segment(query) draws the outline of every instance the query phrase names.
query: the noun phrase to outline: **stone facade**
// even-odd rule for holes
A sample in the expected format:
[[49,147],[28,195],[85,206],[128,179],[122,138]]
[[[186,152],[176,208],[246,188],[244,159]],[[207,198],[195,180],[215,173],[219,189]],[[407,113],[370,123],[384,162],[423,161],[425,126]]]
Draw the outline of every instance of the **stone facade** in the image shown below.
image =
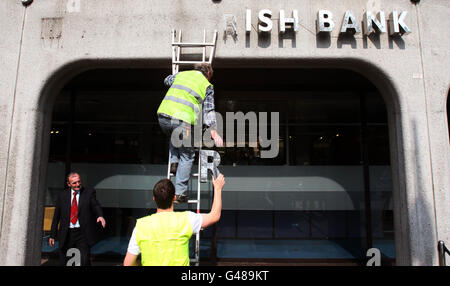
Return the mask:
[[[0,23],[3,29],[0,51],[2,66],[0,73],[0,211],[0,260],[3,265],[39,265],[46,165],[52,105],[62,86],[75,75],[89,69],[104,67],[169,67],[171,55],[171,29],[183,29],[183,39],[201,39],[203,29],[219,32],[215,61],[216,67],[267,66],[306,67],[317,68],[326,67],[350,69],[364,75],[375,84],[382,94],[388,108],[391,156],[393,174],[396,265],[438,265],[437,243],[440,239],[450,244],[450,148],[446,106],[450,83],[450,38],[446,29],[450,24],[450,2],[437,0],[414,3],[408,0],[334,1],[330,0],[308,1],[237,1],[139,0],[110,1],[106,0],[58,0],[36,1],[25,7],[20,0],[7,0],[0,3]],[[405,22],[412,32],[408,35],[390,36],[389,32],[382,34],[340,34],[342,18],[350,9],[362,28],[364,12],[384,11],[387,19],[392,11],[408,11]],[[279,11],[284,10],[287,17],[291,17],[294,9],[298,10],[298,32],[279,33]],[[332,11],[335,26],[332,32],[316,34],[317,14],[319,10]],[[272,10],[272,28],[270,32],[258,33],[258,13],[264,9]],[[234,16],[236,21],[236,35],[225,35],[226,14]],[[246,9],[251,11],[251,32],[246,32]]]

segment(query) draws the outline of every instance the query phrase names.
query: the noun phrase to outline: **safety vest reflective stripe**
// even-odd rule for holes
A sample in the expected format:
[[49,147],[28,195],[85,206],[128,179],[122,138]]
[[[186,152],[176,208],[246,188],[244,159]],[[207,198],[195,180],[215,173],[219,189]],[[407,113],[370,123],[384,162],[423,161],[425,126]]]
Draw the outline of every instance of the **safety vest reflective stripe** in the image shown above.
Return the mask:
[[192,95],[198,100],[199,104],[202,104],[203,102],[203,98],[196,92],[190,88],[185,86],[179,85],[172,85],[171,88],[181,89],[182,90],[186,91],[190,94]]
[[201,72],[194,70],[179,72],[175,77],[174,81],[165,96],[158,109],[157,114],[164,114],[183,121],[192,125],[195,125],[201,112],[203,102],[206,95],[206,89],[211,85],[206,77]]
[[179,98],[172,96],[167,96],[163,99],[172,101],[186,105],[190,107],[195,111],[193,112],[199,113],[199,107],[190,102],[181,98]]

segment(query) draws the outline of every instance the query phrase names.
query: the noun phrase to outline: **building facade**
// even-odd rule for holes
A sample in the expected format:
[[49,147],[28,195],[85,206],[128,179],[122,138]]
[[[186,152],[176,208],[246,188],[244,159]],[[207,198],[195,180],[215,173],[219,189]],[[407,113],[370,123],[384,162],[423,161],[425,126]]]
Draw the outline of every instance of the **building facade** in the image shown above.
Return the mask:
[[[63,0],[31,1],[8,0],[1,2],[1,23],[5,34],[0,43],[1,69],[0,154],[0,262],[5,265],[38,265],[45,250],[45,210],[54,204],[55,193],[63,187],[64,175],[69,170],[78,170],[88,185],[96,188],[110,227],[103,245],[96,246],[99,254],[113,252],[122,255],[135,219],[154,209],[150,191],[155,182],[165,174],[167,147],[156,121],[156,109],[165,92],[163,78],[171,73],[172,29],[182,32],[184,41],[202,41],[204,29],[209,41],[215,29],[218,35],[213,66],[215,70],[216,110],[221,114],[254,112],[260,120],[262,112],[279,114],[279,151],[276,157],[266,160],[260,156],[261,146],[250,146],[247,136],[242,148],[237,140],[218,151],[222,158],[221,171],[227,176],[222,220],[215,228],[205,231],[202,256],[205,262],[269,261],[299,262],[310,261],[366,261],[369,248],[379,249],[386,261],[398,265],[438,265],[437,241],[450,242],[450,158],[448,112],[450,39],[448,35],[450,4],[446,1],[375,0],[363,1],[293,1],[152,1]],[[207,210],[211,190],[208,184],[202,194]],[[187,49],[187,58],[199,55]]]

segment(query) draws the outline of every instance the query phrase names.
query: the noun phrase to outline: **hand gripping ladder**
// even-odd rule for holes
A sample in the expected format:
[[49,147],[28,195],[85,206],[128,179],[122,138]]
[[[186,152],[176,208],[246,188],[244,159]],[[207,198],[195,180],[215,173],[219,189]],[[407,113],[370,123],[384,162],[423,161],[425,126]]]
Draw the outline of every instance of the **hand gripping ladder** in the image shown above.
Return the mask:
[[[203,42],[182,42],[182,33],[180,29],[178,35],[178,41],[177,38],[176,30],[172,30],[172,74],[178,73],[180,65],[187,66],[191,66],[200,63],[207,63],[211,64],[215,53],[215,47],[217,39],[217,30],[214,30],[213,38],[212,42],[206,42],[206,29],[203,33]],[[197,208],[197,213],[200,213],[200,205],[201,183],[206,181],[202,180],[201,171],[201,155],[203,142],[201,140],[202,136],[201,135],[198,149],[198,154],[197,158],[198,164],[198,172],[193,174],[192,177],[197,177],[197,200],[188,200],[188,204],[196,204]],[[202,48],[202,56],[201,60],[181,60],[181,48]],[[200,241],[200,233],[196,234],[195,247],[195,253],[194,258],[189,261],[197,266],[199,265]],[[169,179],[175,175],[170,172],[170,161],[171,155],[169,150],[167,177]],[[208,59],[206,54],[208,46],[210,50]],[[198,116],[202,119],[202,114]]]

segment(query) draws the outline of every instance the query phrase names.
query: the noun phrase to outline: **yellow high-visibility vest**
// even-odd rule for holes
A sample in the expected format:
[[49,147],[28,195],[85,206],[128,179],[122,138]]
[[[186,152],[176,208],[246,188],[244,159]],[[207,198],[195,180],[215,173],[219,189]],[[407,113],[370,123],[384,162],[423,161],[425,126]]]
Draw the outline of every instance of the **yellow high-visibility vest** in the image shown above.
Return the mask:
[[180,72],[176,75],[173,83],[167,92],[157,111],[157,114],[165,114],[193,125],[197,123],[198,115],[201,113],[202,105],[206,95],[206,90],[211,84],[201,72],[196,70],[185,71]]
[[137,220],[135,233],[136,237],[136,241],[139,246],[141,253],[141,264],[144,266],[190,266],[189,253],[189,240],[193,234],[193,230],[189,219],[188,212],[160,212]]

